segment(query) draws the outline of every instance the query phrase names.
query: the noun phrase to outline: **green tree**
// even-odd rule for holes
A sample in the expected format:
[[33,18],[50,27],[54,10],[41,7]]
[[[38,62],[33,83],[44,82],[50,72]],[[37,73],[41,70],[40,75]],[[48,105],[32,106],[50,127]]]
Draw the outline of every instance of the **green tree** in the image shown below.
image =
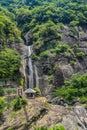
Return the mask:
[[60,96],[59,97],[65,98],[63,99],[69,103],[73,101],[75,99],[76,101],[79,97],[79,101],[82,103],[86,103],[87,102],[86,98],[87,100],[87,94],[86,96],[87,90],[87,73],[84,74],[80,76],[76,75],[78,74],[73,74],[72,76],[72,80],[70,81],[66,81],[62,87],[55,90],[54,95],[53,93],[54,97]]
[[0,99],[0,116],[4,110],[5,106],[6,103],[4,99]]
[[27,105],[27,101],[25,99],[21,98],[17,97],[19,98],[13,100],[11,104],[12,107],[14,111],[18,111],[19,110],[23,107]]
[[17,14],[17,21],[19,26],[21,27],[25,24],[29,23],[31,20],[31,11],[27,9],[21,8],[16,12]]
[[17,78],[19,74],[19,69],[21,64],[20,61],[21,59],[19,53],[15,50],[13,50],[6,48],[4,50],[0,52],[0,79],[9,80],[9,79],[13,80],[17,80]]

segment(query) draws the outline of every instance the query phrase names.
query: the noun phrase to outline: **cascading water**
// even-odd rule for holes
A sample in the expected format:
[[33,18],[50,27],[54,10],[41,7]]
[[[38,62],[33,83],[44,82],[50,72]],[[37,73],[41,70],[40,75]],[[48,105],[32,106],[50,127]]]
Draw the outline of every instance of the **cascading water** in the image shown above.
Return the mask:
[[35,73],[36,85],[36,87],[39,87],[39,78],[37,69],[36,65],[34,65]]
[[29,88],[33,89],[34,85],[34,81],[33,72],[33,68],[32,61],[31,57],[30,57],[32,53],[32,49],[31,46],[28,46],[28,54],[29,58],[28,62],[29,72]]

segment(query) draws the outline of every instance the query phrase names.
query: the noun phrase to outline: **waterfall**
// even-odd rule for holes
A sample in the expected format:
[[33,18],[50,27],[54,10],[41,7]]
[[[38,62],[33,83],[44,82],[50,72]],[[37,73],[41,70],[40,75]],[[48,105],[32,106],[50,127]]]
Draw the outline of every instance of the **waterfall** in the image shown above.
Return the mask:
[[29,88],[32,88],[33,90],[34,85],[34,81],[33,72],[33,68],[32,61],[31,57],[30,57],[32,53],[32,49],[31,46],[28,46],[28,54],[29,58],[28,61],[29,73]]
[[36,87],[39,87],[39,78],[37,69],[36,65],[34,65],[35,73],[36,85]]

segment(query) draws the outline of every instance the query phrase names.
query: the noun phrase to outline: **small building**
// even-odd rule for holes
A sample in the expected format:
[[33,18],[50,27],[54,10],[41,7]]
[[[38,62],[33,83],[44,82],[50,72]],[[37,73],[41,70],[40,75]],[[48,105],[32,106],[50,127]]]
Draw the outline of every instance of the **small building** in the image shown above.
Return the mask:
[[33,98],[34,98],[36,94],[36,91],[30,88],[26,90],[25,91],[24,93],[28,96],[26,97]]

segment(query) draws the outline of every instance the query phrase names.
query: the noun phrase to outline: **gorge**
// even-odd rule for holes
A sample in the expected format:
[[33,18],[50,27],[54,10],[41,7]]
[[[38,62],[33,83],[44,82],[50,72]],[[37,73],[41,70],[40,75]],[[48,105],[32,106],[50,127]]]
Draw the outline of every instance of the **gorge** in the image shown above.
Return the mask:
[[[87,130],[87,4],[86,0],[0,0],[0,130],[51,130],[55,129],[62,130]],[[28,98],[26,93],[30,91],[37,93],[35,98]],[[18,95],[18,90],[21,90],[22,96]],[[12,95],[12,101],[7,102],[7,98],[11,98]]]

